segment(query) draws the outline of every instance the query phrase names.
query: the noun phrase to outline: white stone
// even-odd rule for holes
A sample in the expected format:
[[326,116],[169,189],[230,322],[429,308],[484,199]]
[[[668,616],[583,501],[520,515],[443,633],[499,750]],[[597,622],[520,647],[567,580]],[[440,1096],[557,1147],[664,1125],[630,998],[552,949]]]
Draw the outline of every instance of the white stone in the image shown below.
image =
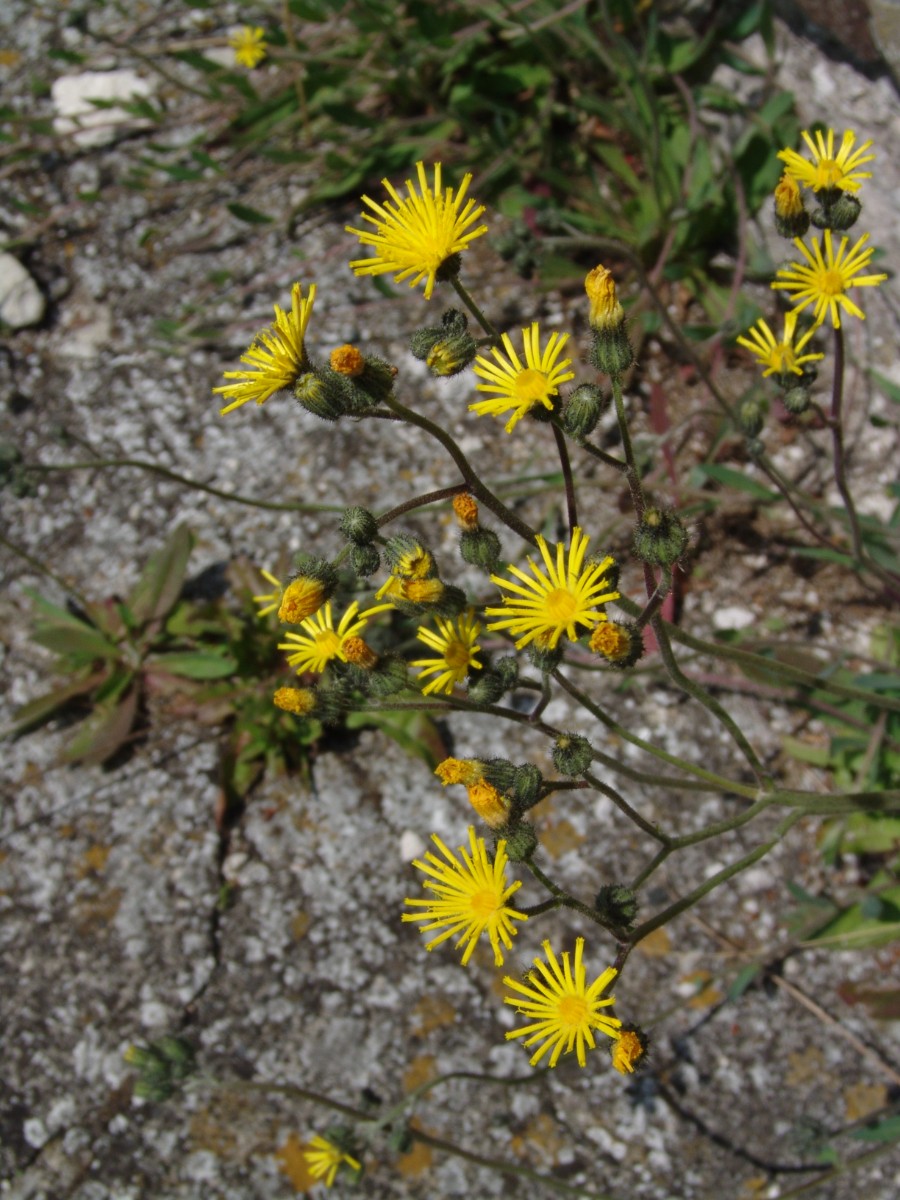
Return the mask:
[[45,311],[45,300],[39,288],[28,272],[14,256],[0,251],[0,323],[12,329],[17,329],[40,323]]
[[718,629],[741,629],[750,626],[757,620],[757,616],[750,610],[738,605],[719,607],[713,614],[712,619],[714,627]]
[[407,829],[403,831],[400,840],[400,855],[401,861],[408,863],[422,856],[426,850],[425,844],[421,838],[415,831]]
[[126,101],[134,97],[146,97],[152,94],[155,85],[128,69],[97,72],[86,72],[76,75],[65,75],[56,79],[52,86],[52,100],[57,114],[54,120],[54,128],[59,135],[73,134],[75,142],[81,146],[94,146],[106,144],[114,140],[118,134],[117,126],[130,122],[135,127],[146,127],[150,122],[136,118],[119,106],[98,108],[92,101]]

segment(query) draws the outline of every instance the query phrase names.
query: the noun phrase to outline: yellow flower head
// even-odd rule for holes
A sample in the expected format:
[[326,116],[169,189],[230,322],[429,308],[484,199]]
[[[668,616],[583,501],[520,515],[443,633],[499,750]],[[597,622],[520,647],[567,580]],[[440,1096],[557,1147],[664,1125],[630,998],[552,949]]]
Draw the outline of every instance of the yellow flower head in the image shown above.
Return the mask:
[[333,1185],[340,1165],[345,1164],[355,1171],[361,1171],[360,1162],[323,1137],[315,1134],[310,1140],[308,1149],[303,1152],[311,1175],[314,1179],[322,1180],[328,1189]]
[[505,426],[506,433],[511,432],[517,422],[537,404],[551,411],[560,385],[574,377],[574,372],[566,370],[572,359],[557,361],[569,338],[568,334],[553,333],[542,351],[538,322],[533,322],[530,328],[522,331],[525,364],[519,358],[507,333],[502,334],[505,355],[495,347],[490,350],[495,362],[481,356],[476,357],[474,369],[476,375],[488,382],[477,385],[477,391],[495,393],[492,398],[470,404],[469,409],[481,415],[501,415],[513,410],[513,414]]
[[596,653],[599,653],[612,662],[620,662],[627,658],[631,655],[633,646],[633,634],[624,624],[612,621],[605,621],[598,624],[593,631],[589,640],[589,648]]
[[493,829],[497,829],[505,825],[509,819],[510,804],[504,798],[493,784],[483,779],[467,786],[467,792],[470,804],[485,823]]
[[346,661],[366,671],[372,670],[378,664],[379,658],[376,652],[366,643],[364,639],[356,635],[351,635],[346,638],[343,644],[343,649]]
[[461,760],[450,757],[439,763],[434,772],[438,777],[444,786],[452,784],[461,784],[468,786],[483,778],[483,766],[478,760]]
[[389,609],[391,605],[379,605],[359,613],[359,604],[355,600],[349,606],[335,629],[331,602],[326,603],[322,609],[317,609],[315,615],[307,617],[300,622],[304,634],[289,632],[285,634],[286,641],[279,644],[279,649],[289,650],[288,662],[300,674],[306,671],[321,673],[333,659],[348,662],[347,645],[348,640],[359,636],[365,629],[369,618],[376,613]]
[[333,350],[330,356],[330,366],[337,373],[352,377],[361,375],[365,368],[365,359],[360,350],[351,344],[346,344]]
[[291,624],[300,624],[307,618],[315,614],[327,598],[328,592],[324,584],[320,579],[308,576],[300,576],[291,582],[284,591],[278,611],[278,616],[281,621]]
[[264,30],[260,27],[243,26],[229,37],[229,45],[234,51],[236,63],[252,70],[266,57],[267,46],[264,40]]
[[794,244],[805,259],[805,264],[793,264],[776,272],[778,278],[770,287],[793,293],[794,313],[813,303],[816,324],[821,324],[829,313],[835,329],[840,328],[840,308],[861,319],[865,319],[865,314],[847,295],[850,288],[861,286],[876,286],[888,278],[887,274],[867,275],[858,274],[868,267],[875,247],[865,247],[870,235],[865,233],[847,252],[849,237],[842,237],[838,253],[834,253],[831,229],[825,229],[824,234],[824,254],[817,237],[813,237],[811,251],[800,238],[794,238]]
[[610,589],[604,573],[614,564],[610,557],[583,567],[589,540],[578,527],[574,527],[568,552],[563,543],[557,543],[555,561],[543,537],[538,534],[537,541],[543,563],[543,568],[528,557],[531,576],[511,564],[507,570],[521,582],[514,583],[492,574],[491,581],[511,594],[503,598],[503,607],[487,607],[485,615],[503,618],[487,624],[489,630],[507,629],[516,639],[516,647],[521,648],[536,640],[543,650],[554,650],[563,634],[574,640],[583,632],[577,626],[592,627],[604,616],[598,606],[618,598],[620,592]]
[[598,265],[585,278],[585,288],[590,304],[589,323],[594,330],[609,331],[618,329],[623,324],[625,315],[621,304],[618,300],[615,282],[611,272],[602,265]]
[[435,604],[439,603],[445,591],[445,587],[441,580],[437,578],[429,579],[404,579],[401,584],[400,595],[405,600],[419,604]]
[[614,1069],[623,1074],[633,1073],[635,1069],[644,1059],[647,1051],[647,1040],[646,1035],[642,1036],[638,1030],[622,1028],[611,1049],[612,1062]]
[[853,152],[856,136],[851,130],[843,134],[840,148],[836,156],[834,152],[834,131],[829,128],[826,139],[820,130],[815,132],[815,143],[807,130],[802,132],[802,137],[812,156],[811,162],[792,149],[781,150],[776,156],[785,163],[787,174],[802,184],[816,191],[824,189],[837,189],[854,192],[859,190],[861,180],[871,178],[871,173],[857,170],[861,165],[874,160],[875,155],[865,153],[873,143],[869,140]]
[[213,388],[215,395],[220,393],[232,401],[219,411],[224,415],[253,399],[260,406],[275,393],[292,385],[309,368],[304,339],[316,295],[316,285],[311,285],[307,297],[303,297],[301,283],[294,283],[292,290],[292,306],[289,314],[275,304],[275,323],[260,332],[240,360],[247,368],[243,370],[223,372],[223,378],[239,381]]
[[458,524],[463,531],[472,532],[479,528],[479,514],[478,505],[474,498],[468,493],[462,493],[453,497],[452,505]]
[[419,914],[403,914],[402,921],[424,921],[422,932],[440,929],[440,933],[425,945],[427,951],[458,934],[456,947],[464,947],[461,964],[467,964],[481,935],[487,931],[494,953],[495,966],[504,963],[501,945],[510,951],[513,938],[517,932],[514,922],[527,920],[527,915],[510,908],[507,902],[522,884],[518,880],[507,886],[505,842],[499,840],[492,863],[488,858],[484,840],[476,837],[474,826],[468,826],[470,852],[460,846],[461,862],[434,833],[431,837],[445,861],[429,850],[422,861],[416,860],[412,864],[428,878],[422,886],[434,895],[434,899],[405,899],[406,905],[423,909]]
[[411,661],[411,666],[424,668],[419,672],[418,679],[423,680],[430,676],[435,676],[428,682],[423,684],[422,689],[424,695],[436,692],[451,693],[455,685],[463,683],[472,667],[479,668],[483,665],[476,657],[479,648],[477,641],[482,625],[475,619],[473,611],[469,611],[453,620],[447,620],[437,617],[438,633],[423,626],[418,627],[417,638],[438,653],[439,657]]
[[793,177],[786,173],[782,177],[775,189],[774,196],[775,210],[777,215],[784,219],[793,219],[800,215],[804,210],[800,189]]
[[534,960],[535,971],[530,971],[527,984],[507,976],[502,982],[516,993],[504,1000],[533,1023],[506,1033],[506,1039],[524,1037],[524,1046],[542,1043],[529,1062],[534,1066],[550,1051],[549,1067],[555,1067],[562,1053],[575,1049],[579,1066],[586,1065],[586,1047],[595,1048],[594,1029],[616,1039],[621,1023],[617,1018],[605,1015],[601,1010],[614,1004],[614,997],[602,998],[602,994],[618,973],[612,968],[607,968],[590,986],[586,986],[586,975],[582,960],[584,938],[576,939],[573,967],[570,963],[568,951],[563,953],[561,966],[547,940],[542,943],[546,964],[539,958]]
[[797,320],[797,311],[789,311],[784,317],[782,341],[777,341],[766,321],[761,318],[748,332],[748,336],[736,338],[737,343],[755,355],[765,377],[775,374],[784,375],[790,372],[798,376],[803,375],[803,364],[824,358],[822,353],[802,354],[804,348],[813,336],[818,326],[814,325],[795,342],[794,338]]
[[448,259],[466,249],[475,238],[487,232],[486,224],[471,228],[486,209],[471,199],[464,199],[473,175],[466,174],[458,190],[442,187],[441,163],[434,164],[434,187],[428,184],[424,163],[416,163],[418,178],[418,192],[411,181],[406,182],[407,196],[401,196],[387,179],[381,180],[390,197],[382,206],[365,195],[361,198],[371,211],[362,213],[362,219],[374,226],[374,231],[346,227],[347,231],[356,235],[363,246],[373,246],[377,252],[374,257],[352,261],[349,266],[357,276],[393,273],[397,282],[409,279],[411,287],[425,281],[424,296],[430,299],[439,270]]
[[263,617],[279,608],[283,595],[283,585],[276,577],[264,569],[260,569],[260,573],[267,582],[273,586],[273,592],[266,594],[255,595],[251,598],[259,606],[258,616]]
[[276,690],[273,696],[273,703],[280,709],[302,716],[309,714],[316,707],[316,697],[314,692],[308,689],[303,689],[283,687]]

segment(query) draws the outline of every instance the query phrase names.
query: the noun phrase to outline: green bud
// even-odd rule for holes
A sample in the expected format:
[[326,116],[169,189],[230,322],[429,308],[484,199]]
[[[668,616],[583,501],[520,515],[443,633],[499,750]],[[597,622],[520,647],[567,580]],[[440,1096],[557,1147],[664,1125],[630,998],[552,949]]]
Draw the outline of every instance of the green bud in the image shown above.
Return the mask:
[[689,539],[685,526],[672,510],[648,507],[634,533],[634,549],[639,558],[653,565],[670,565],[678,559],[687,547]]
[[352,545],[349,557],[353,569],[359,576],[368,577],[378,570],[381,562],[381,557],[376,546],[370,544],[366,545]]
[[338,575],[330,561],[322,558],[310,555],[304,552],[298,552],[294,558],[294,569],[290,582],[299,578],[313,579],[321,583],[328,596],[332,595],[338,584]]
[[364,368],[358,376],[343,376],[344,390],[350,401],[350,411],[357,415],[363,415],[392,394],[394,381],[398,372],[396,367],[375,356],[366,358]]
[[493,758],[483,762],[483,776],[486,781],[496,788],[498,792],[505,795],[514,789],[518,768],[515,764],[504,758]]
[[491,572],[495,570],[499,562],[501,553],[501,544],[498,536],[493,530],[479,528],[471,531],[463,531],[460,536],[460,553],[464,561],[487,572]]
[[602,886],[595,899],[594,908],[606,922],[624,929],[631,929],[639,908],[639,903],[634,892],[623,884],[612,884]]
[[534,806],[542,797],[543,776],[538,768],[534,764],[526,763],[517,767],[513,783],[513,792],[519,809],[523,811]]
[[430,611],[446,619],[457,616],[468,606],[468,600],[465,592],[457,586],[448,584],[444,588],[443,594],[438,602],[431,607]]
[[564,430],[577,441],[581,442],[592,433],[611,398],[605,397],[599,386],[589,383],[583,383],[572,392],[561,415],[561,423]]
[[331,663],[329,674],[315,689],[316,699],[315,716],[326,725],[337,725],[353,705],[352,691],[346,678],[338,678],[333,669],[337,667],[338,663]]
[[529,656],[533,665],[542,672],[549,672],[557,668],[562,659],[564,646],[564,639],[560,639],[559,643],[553,648],[541,648],[536,641],[529,644],[528,649]]
[[502,657],[494,662],[491,669],[503,680],[505,691],[514,688],[518,682],[519,672],[519,666],[517,658],[511,655]]
[[425,579],[434,577],[438,572],[433,557],[427,547],[414,535],[407,533],[399,533],[388,538],[384,546],[384,554],[391,572],[403,578]]
[[552,753],[552,759],[555,767],[562,775],[577,776],[589,769],[593,761],[593,749],[589,741],[581,735],[570,733],[561,733],[556,738]]
[[193,1072],[195,1067],[196,1053],[194,1048],[189,1042],[175,1036],[167,1035],[154,1042],[155,1046],[172,1067],[172,1072],[175,1078],[184,1078]]
[[589,360],[593,366],[611,377],[618,377],[634,363],[634,354],[623,322],[616,327],[605,329],[594,329],[591,349],[589,355]]
[[812,216],[813,224],[822,229],[828,228],[838,231],[845,231],[855,224],[861,212],[861,203],[855,196],[840,189],[834,188],[821,191],[818,197],[822,205],[815,210]]
[[748,398],[741,403],[738,414],[739,424],[744,435],[750,438],[755,438],[763,428],[764,422],[764,416],[763,407],[756,399]]
[[506,842],[506,852],[510,861],[517,862],[528,861],[533,855],[538,843],[537,836],[533,825],[526,821],[521,821],[512,826],[508,826],[499,831]]
[[787,411],[795,415],[800,415],[809,408],[811,401],[810,393],[807,387],[799,384],[786,391],[782,397],[782,401]]
[[408,669],[406,661],[397,655],[383,655],[373,669],[367,672],[369,691],[372,696],[380,698],[394,695],[408,687]]
[[426,361],[432,349],[445,335],[445,331],[437,327],[423,327],[414,331],[410,338],[409,349],[413,356],[421,361]]
[[365,508],[358,506],[353,506],[345,509],[341,516],[340,523],[340,530],[344,537],[358,545],[364,545],[373,541],[378,534],[378,526],[374,515]]
[[776,209],[774,217],[776,232],[782,237],[791,239],[805,236],[810,224],[810,215],[804,208],[796,214],[781,216]]
[[752,437],[747,439],[745,446],[747,452],[753,459],[758,458],[765,453],[765,443],[759,438]]
[[506,690],[502,677],[490,669],[486,669],[474,677],[468,688],[468,697],[474,704],[494,704],[501,698]]
[[307,411],[322,419],[332,421],[337,420],[348,411],[348,400],[342,378],[329,369],[318,369],[304,373],[298,378],[294,386],[294,396]]

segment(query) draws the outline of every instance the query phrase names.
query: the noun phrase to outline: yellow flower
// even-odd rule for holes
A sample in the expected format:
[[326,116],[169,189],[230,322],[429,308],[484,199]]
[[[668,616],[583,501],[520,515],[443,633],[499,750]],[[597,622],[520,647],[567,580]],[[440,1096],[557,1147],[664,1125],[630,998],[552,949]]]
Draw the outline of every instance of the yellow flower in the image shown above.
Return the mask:
[[623,1074],[633,1073],[635,1069],[644,1059],[647,1051],[647,1040],[646,1035],[642,1036],[638,1030],[622,1028],[611,1050],[613,1068]]
[[309,689],[303,689],[283,687],[276,690],[273,696],[273,703],[280,709],[302,716],[309,714],[316,707],[316,694]]
[[846,295],[850,288],[860,286],[876,286],[888,278],[887,274],[859,275],[869,264],[875,247],[865,247],[869,234],[861,236],[848,253],[849,237],[842,237],[838,253],[834,254],[831,229],[825,229],[824,234],[824,256],[817,237],[812,237],[812,251],[797,237],[793,242],[806,261],[806,265],[794,264],[776,271],[780,281],[772,282],[771,287],[794,293],[794,312],[799,311],[813,303],[816,323],[821,324],[829,312],[835,329],[840,328],[840,307],[861,319],[865,319],[865,313]]
[[303,1152],[311,1175],[318,1180],[322,1180],[329,1189],[334,1183],[339,1167],[345,1163],[354,1171],[362,1170],[360,1162],[323,1137],[314,1134],[309,1143],[309,1148]]
[[486,209],[471,199],[463,201],[473,175],[466,174],[458,190],[442,187],[441,163],[434,164],[434,188],[428,184],[424,163],[416,163],[419,187],[418,192],[411,181],[406,182],[407,196],[403,198],[386,178],[381,181],[391,198],[380,205],[365,195],[361,198],[371,211],[362,213],[362,219],[374,226],[374,231],[346,227],[347,232],[355,234],[363,246],[373,246],[377,252],[374,257],[352,261],[349,266],[357,276],[393,273],[397,282],[409,279],[411,287],[425,281],[424,296],[430,299],[439,270],[452,256],[465,250],[474,239],[487,232],[487,225],[471,228]]
[[789,174],[785,173],[776,187],[774,193],[774,201],[776,214],[783,219],[790,219],[795,218],[803,212],[803,201],[798,184]]
[[784,318],[782,341],[777,341],[766,321],[762,318],[748,332],[748,336],[736,338],[737,343],[755,355],[760,366],[764,367],[763,376],[792,373],[799,376],[803,374],[803,364],[824,358],[822,353],[806,354],[801,353],[818,328],[815,324],[794,343],[794,338],[797,319],[797,311],[789,311]]
[[334,658],[347,662],[346,645],[347,640],[358,636],[366,627],[369,617],[378,612],[390,609],[391,605],[379,605],[360,613],[358,602],[354,601],[349,606],[335,629],[330,600],[323,608],[300,622],[305,634],[289,632],[285,634],[286,642],[279,644],[279,649],[290,650],[287,661],[300,674],[306,671],[321,673]]
[[843,134],[840,148],[836,156],[834,152],[834,131],[829,128],[826,141],[821,131],[816,131],[814,143],[807,130],[802,132],[802,136],[812,156],[812,163],[793,150],[786,149],[779,152],[777,157],[785,163],[787,174],[806,186],[816,191],[834,188],[846,191],[859,191],[861,180],[871,178],[871,173],[859,171],[858,167],[874,159],[876,155],[864,153],[874,143],[867,141],[853,153],[856,136],[851,130]]
[[454,621],[436,617],[437,633],[423,626],[418,627],[417,638],[438,653],[439,657],[411,661],[411,666],[425,668],[419,672],[418,679],[423,680],[429,676],[436,676],[421,687],[424,695],[436,692],[452,693],[454,686],[463,683],[471,667],[481,668],[482,664],[475,656],[479,648],[476,641],[482,628],[471,610]]
[[510,908],[507,902],[522,884],[517,880],[507,887],[505,841],[499,840],[492,863],[488,858],[484,840],[476,837],[474,826],[468,826],[471,853],[461,846],[462,863],[434,833],[432,839],[444,857],[444,862],[430,851],[426,852],[424,862],[417,860],[412,864],[430,878],[422,886],[435,895],[435,899],[405,899],[407,905],[424,909],[420,914],[403,914],[402,921],[425,921],[422,932],[438,929],[443,931],[425,945],[427,950],[458,934],[457,947],[465,947],[460,963],[467,964],[482,933],[487,932],[494,952],[495,966],[503,963],[501,944],[509,951],[512,947],[512,938],[517,932],[514,921],[527,921],[527,915]]
[[479,512],[478,505],[474,498],[468,493],[460,493],[453,497],[452,504],[453,510],[460,528],[466,532],[473,532],[479,528]]
[[264,38],[264,30],[260,27],[243,26],[232,34],[229,40],[229,45],[234,51],[236,63],[253,70],[266,56],[267,47]]
[[280,581],[273,575],[264,569],[260,569],[260,573],[266,581],[273,586],[273,592],[266,594],[254,595],[252,598],[255,603],[261,606],[258,611],[258,616],[263,617],[278,609],[281,603],[284,589]]
[[492,582],[513,594],[503,599],[504,607],[486,608],[486,615],[503,618],[487,624],[489,630],[509,629],[519,649],[537,639],[543,650],[554,650],[564,632],[571,640],[581,635],[578,626],[593,627],[603,615],[597,606],[618,599],[620,592],[610,589],[604,574],[614,563],[610,557],[583,567],[589,539],[575,526],[568,552],[562,543],[557,543],[555,564],[544,538],[538,535],[537,540],[544,566],[544,570],[529,557],[528,562],[533,578],[515,566],[506,569],[522,583],[513,583],[492,574]]
[[539,322],[533,322],[530,329],[522,330],[525,364],[521,362],[508,335],[504,333],[501,339],[506,352],[505,356],[496,348],[491,349],[495,363],[481,356],[475,359],[474,373],[489,382],[476,385],[479,392],[497,393],[492,398],[471,404],[469,408],[480,415],[501,415],[512,409],[514,413],[504,428],[509,434],[518,421],[538,403],[551,410],[560,385],[574,377],[574,372],[565,370],[571,363],[571,359],[557,361],[570,335],[553,333],[542,352],[540,344]]
[[223,378],[239,381],[214,388],[213,392],[222,394],[232,401],[219,411],[222,416],[253,399],[260,406],[276,392],[291,385],[307,370],[308,364],[304,343],[305,332],[311,315],[316,293],[316,285],[311,285],[307,298],[303,297],[301,283],[294,283],[292,290],[292,306],[289,314],[275,304],[275,323],[260,332],[240,360],[248,369],[224,372]]
[[624,321],[624,311],[617,297],[616,286],[611,272],[601,264],[586,275],[585,288],[590,303],[589,322],[593,329],[604,331],[616,330],[621,327]]
[[286,623],[297,624],[316,613],[333,589],[328,589],[322,580],[309,576],[299,576],[290,583],[283,593],[278,612],[278,618]]
[[438,764],[434,771],[444,786],[452,784],[461,784],[468,786],[483,778],[483,768],[481,763],[477,760],[458,759],[450,757]]
[[473,808],[489,827],[496,829],[506,824],[509,818],[510,804],[500,793],[496,787],[486,780],[482,779],[466,786],[469,801]]
[[529,1061],[534,1066],[551,1050],[549,1066],[554,1068],[562,1054],[575,1049],[579,1065],[585,1067],[586,1047],[595,1048],[594,1029],[616,1039],[621,1022],[617,1018],[605,1015],[601,1010],[615,1003],[614,997],[600,998],[617,974],[614,968],[607,968],[588,988],[582,958],[584,938],[576,939],[573,968],[570,964],[568,951],[563,953],[561,967],[548,940],[542,943],[547,963],[538,958],[534,960],[535,971],[529,972],[527,984],[508,976],[502,981],[517,994],[503,1000],[534,1023],[506,1033],[506,1039],[525,1037],[525,1047],[541,1042],[540,1046]]

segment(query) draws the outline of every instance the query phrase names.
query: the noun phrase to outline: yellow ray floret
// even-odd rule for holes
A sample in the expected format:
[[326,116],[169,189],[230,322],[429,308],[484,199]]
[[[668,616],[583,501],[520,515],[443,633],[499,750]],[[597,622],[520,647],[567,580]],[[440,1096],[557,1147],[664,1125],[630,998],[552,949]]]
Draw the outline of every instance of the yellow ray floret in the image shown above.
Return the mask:
[[503,963],[502,945],[507,950],[512,949],[512,938],[517,932],[514,922],[527,920],[527,915],[510,908],[507,902],[522,884],[518,880],[507,886],[505,841],[499,840],[492,862],[488,857],[484,840],[476,837],[474,826],[468,826],[470,850],[459,847],[461,862],[436,834],[431,835],[445,862],[429,850],[422,861],[416,859],[412,865],[428,877],[422,886],[434,895],[434,899],[405,899],[406,905],[423,909],[419,914],[403,914],[402,921],[423,921],[422,933],[437,929],[443,931],[426,944],[427,951],[458,934],[456,947],[464,947],[461,964],[467,964],[481,935],[487,931],[494,953],[495,966]]
[[358,637],[364,631],[371,616],[391,608],[390,604],[378,605],[359,613],[358,601],[351,602],[336,628],[333,621],[332,606],[330,600],[315,614],[302,620],[300,624],[305,634],[289,632],[285,634],[286,641],[279,644],[279,649],[290,650],[287,661],[300,674],[306,671],[322,673],[330,662],[335,659],[346,662],[345,645],[349,639]]
[[834,148],[835,131],[829,128],[826,139],[820,131],[816,131],[814,142],[808,131],[802,131],[802,137],[812,156],[811,162],[792,149],[781,150],[777,156],[785,163],[787,174],[806,186],[816,191],[833,188],[854,192],[859,190],[861,180],[871,178],[871,173],[857,170],[862,165],[875,159],[875,155],[864,153],[873,145],[872,141],[867,141],[855,151],[856,134],[847,130],[843,135],[839,151],[835,155]]
[[438,692],[451,693],[455,685],[463,683],[471,668],[480,668],[483,664],[475,657],[479,649],[477,641],[482,627],[471,610],[452,621],[436,617],[437,633],[423,626],[418,627],[417,638],[437,653],[438,657],[411,661],[411,666],[424,668],[418,674],[419,681],[435,676],[422,686],[423,695]]
[[791,293],[795,313],[813,303],[816,324],[821,324],[829,313],[834,327],[839,330],[841,323],[840,308],[861,319],[865,319],[865,314],[847,295],[850,288],[864,286],[876,286],[888,278],[887,274],[865,275],[859,274],[868,267],[875,247],[866,247],[870,234],[863,234],[848,252],[849,237],[841,237],[839,250],[835,256],[831,229],[825,229],[823,238],[824,253],[818,238],[813,237],[811,250],[800,238],[794,238],[794,244],[806,261],[802,264],[793,264],[776,272],[777,278],[770,287]]
[[428,182],[424,162],[416,163],[418,191],[410,180],[406,182],[407,196],[401,196],[387,179],[381,180],[391,199],[380,204],[363,195],[362,201],[371,211],[362,213],[362,220],[370,223],[375,230],[345,228],[358,237],[362,245],[373,247],[377,252],[374,257],[352,261],[349,265],[357,276],[393,273],[397,282],[408,280],[411,287],[424,281],[424,298],[430,299],[439,269],[448,259],[466,249],[475,238],[487,232],[487,225],[473,226],[486,209],[471,199],[464,199],[473,175],[466,173],[459,188],[442,188],[441,163],[435,163],[433,188]]
[[619,598],[619,592],[610,588],[605,574],[614,564],[610,557],[583,567],[589,540],[578,527],[574,527],[568,551],[563,543],[557,543],[555,559],[542,536],[536,538],[543,563],[543,568],[528,557],[531,576],[511,564],[507,570],[521,582],[517,583],[492,575],[490,580],[511,594],[503,598],[503,607],[488,607],[485,614],[502,618],[487,623],[488,630],[508,630],[516,639],[516,647],[521,648],[537,639],[542,649],[553,650],[564,634],[574,641],[584,630],[578,627],[591,628],[606,617],[599,606]]
[[290,386],[307,370],[308,364],[304,341],[316,294],[316,285],[311,285],[307,297],[303,297],[301,283],[294,283],[292,290],[292,303],[290,312],[285,312],[279,305],[274,305],[275,323],[260,332],[240,360],[247,369],[224,372],[223,378],[238,381],[214,388],[213,392],[224,396],[232,401],[219,411],[222,416],[252,400],[261,405],[275,393]]
[[537,404],[551,411],[560,385],[574,377],[574,372],[565,370],[571,365],[571,359],[558,360],[569,338],[568,334],[553,333],[542,351],[539,324],[535,322],[522,333],[525,362],[520,361],[507,332],[501,338],[505,353],[492,347],[493,362],[481,355],[475,359],[474,373],[488,382],[477,385],[477,391],[494,394],[491,398],[470,404],[468,408],[480,415],[502,415],[512,410],[513,414],[505,426],[506,433],[510,433],[519,420]]
[[529,1062],[534,1066],[549,1052],[549,1067],[555,1067],[562,1054],[575,1050],[579,1066],[586,1066],[586,1048],[595,1048],[594,1030],[599,1031],[612,1038],[617,1038],[622,1021],[601,1011],[615,1003],[614,997],[603,998],[603,993],[617,975],[613,967],[608,968],[588,987],[582,959],[584,938],[576,939],[573,967],[568,952],[563,952],[561,965],[547,941],[542,942],[546,963],[539,958],[534,960],[535,970],[529,972],[527,984],[507,976],[502,982],[516,994],[503,999],[533,1023],[506,1033],[506,1039],[523,1037],[525,1047],[541,1043]]
[[817,326],[812,326],[795,342],[797,315],[796,311],[785,313],[782,340],[777,341],[767,322],[762,318],[747,332],[747,336],[738,337],[736,342],[756,356],[759,365],[763,367],[763,376],[792,373],[799,376],[803,374],[804,364],[822,359],[824,355],[820,353],[802,354],[803,350],[815,333]]
[[342,1164],[346,1164],[353,1170],[358,1172],[361,1168],[360,1162],[320,1135],[314,1135],[310,1140],[308,1147],[303,1153],[308,1166],[310,1175],[315,1179],[323,1181],[326,1187],[330,1188],[334,1183],[338,1170]]

